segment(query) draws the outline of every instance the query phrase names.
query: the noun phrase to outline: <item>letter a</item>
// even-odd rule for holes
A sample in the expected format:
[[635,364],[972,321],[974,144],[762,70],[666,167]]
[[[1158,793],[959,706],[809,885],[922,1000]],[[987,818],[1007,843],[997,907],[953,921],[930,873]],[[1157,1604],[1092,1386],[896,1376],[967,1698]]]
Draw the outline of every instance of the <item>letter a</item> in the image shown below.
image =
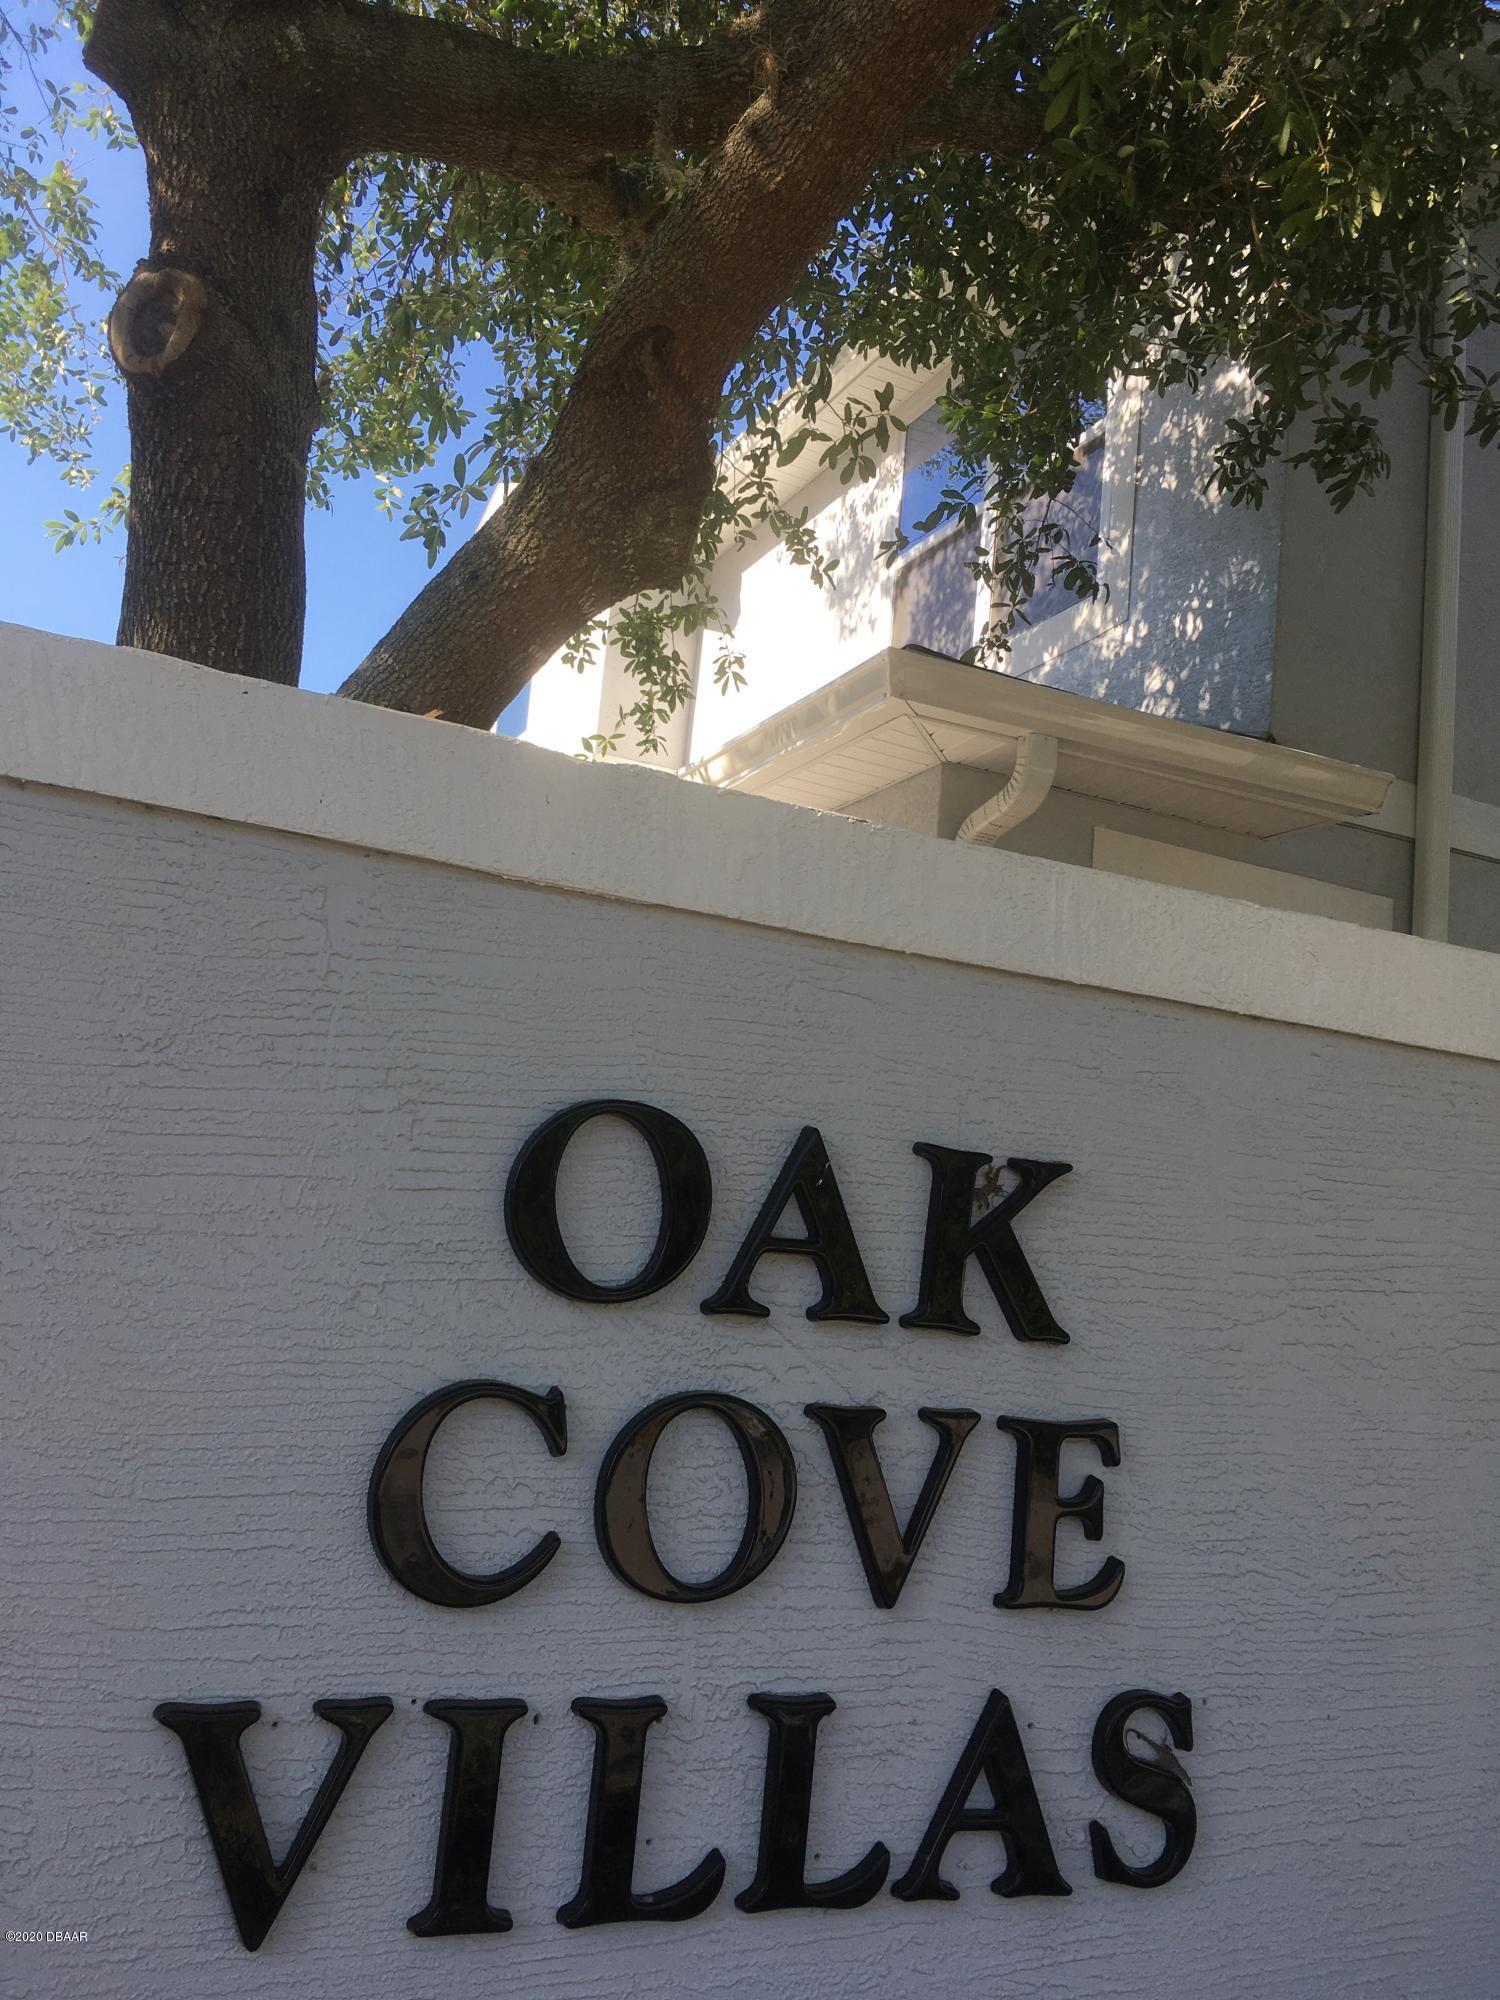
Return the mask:
[[[1069,1895],[1072,1889],[1060,1876],[1009,1700],[996,1689],[990,1695],[906,1874],[891,1889],[900,1900],[958,1900],[958,1889],[939,1874],[944,1851],[955,1833],[984,1831],[998,1832],[1004,1842],[1008,1866],[990,1886],[1001,1897]],[[991,1788],[993,1805],[975,1808],[967,1803],[981,1776]]]

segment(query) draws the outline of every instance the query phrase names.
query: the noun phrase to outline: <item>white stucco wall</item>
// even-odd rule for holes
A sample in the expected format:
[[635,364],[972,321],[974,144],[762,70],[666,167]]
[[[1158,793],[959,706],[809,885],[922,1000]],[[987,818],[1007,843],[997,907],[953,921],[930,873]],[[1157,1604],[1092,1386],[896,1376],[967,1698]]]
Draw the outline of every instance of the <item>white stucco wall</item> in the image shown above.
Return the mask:
[[522,741],[575,757],[581,752],[585,739],[599,732],[606,664],[602,649],[580,672],[567,664],[559,650],[529,682],[527,715]]
[[898,447],[879,460],[873,479],[842,488],[835,473],[825,472],[796,497],[796,506],[807,506],[821,552],[839,564],[827,585],[815,584],[808,567],[793,563],[785,548],[767,538],[738,556],[724,557],[715,584],[733,629],[733,645],[744,654],[746,675],[744,687],[715,689],[710,672],[700,676],[690,748],[692,761],[709,755],[724,743],[864,661],[890,641],[893,574],[878,555],[879,545],[895,533],[901,505],[902,456]]
[[[934,1995],[1004,1988],[1061,1997],[1490,1996],[1497,1958],[1492,1878],[1500,1564],[1493,1542],[1500,1382],[1500,967],[1473,954],[802,813],[130,654],[0,632],[0,828],[7,1026],[0,1075],[12,1179],[0,1236],[6,1373],[1,1876],[5,1927],[87,1928],[86,1946],[5,1946],[0,1983],[40,2000],[402,1995]],[[745,1694],[827,1690],[840,1705],[821,1735],[811,1872],[836,1873],[882,1837],[903,1869],[989,1688],[1010,1695],[1070,1898],[998,1901],[994,1836],[958,1836],[944,1863],[960,1901],[750,1918],[731,1905],[754,1869],[765,1732]],[[592,1544],[592,1483],[607,1439],[654,1395],[709,1386],[749,1397],[786,1430],[802,1481],[796,1522],[776,1565],[744,1594],[697,1608],[654,1604],[615,1581]],[[699,1133],[715,1175],[714,1221],[692,1270],[639,1305],[586,1308],[551,1295],[521,1271],[500,1227],[498,1192],[519,1143],[551,1110],[600,1094],[659,1103]],[[383,1694],[395,1703],[261,1953],[236,1942],[177,1742],[150,1715],[161,1700],[258,1699],[246,1754],[278,1854],[309,1803],[332,1743],[312,1699]],[[568,1395],[569,1453],[550,1462],[516,1419],[469,1411],[433,1454],[433,1523],[455,1560],[495,1564],[552,1526],[564,1550],[528,1591],[476,1613],[424,1606],[385,1576],[365,1537],[364,1488],[381,1438],[412,1402],[446,1381],[485,1374]],[[1018,1227],[1070,1345],[1021,1346],[971,1276],[979,1338],[906,1332],[927,1188],[914,1139],[1072,1161]],[[565,1932],[552,1914],[576,1889],[591,1743],[572,1696],[663,1695],[649,1755],[639,1886],[673,1882],[717,1843],[729,1865],[719,1903],[694,1923]],[[1125,1587],[1099,1614],[994,1609],[1008,1559],[1011,1452],[999,1414],[1113,1418],[1123,1437],[1098,1547],[1063,1537],[1066,1579],[1119,1555]],[[759,1267],[766,1322],[699,1313],[801,1124],[825,1134],[888,1326],[810,1325],[798,1263]],[[1155,1850],[1155,1824],[1106,1799],[1088,1769],[1089,1729],[1106,1697],[1135,1684],[1193,1698],[1198,1849],[1178,1881],[1148,1894],[1093,1880],[1085,1827],[1099,1817],[1135,1860]],[[506,1744],[492,1893],[517,1920],[508,1936],[418,1942],[404,1928],[430,1888],[446,1740],[424,1699],[512,1694],[534,1710]],[[823,1448],[801,1408],[812,1399],[887,1408],[879,1439],[903,1518],[927,1464],[922,1403],[983,1413],[897,1609],[871,1605]],[[564,1176],[564,1212],[604,1278],[636,1260],[656,1221],[639,1150],[602,1129]],[[706,1571],[735,1540],[739,1471],[713,1431],[685,1429],[651,1493],[668,1559]]]

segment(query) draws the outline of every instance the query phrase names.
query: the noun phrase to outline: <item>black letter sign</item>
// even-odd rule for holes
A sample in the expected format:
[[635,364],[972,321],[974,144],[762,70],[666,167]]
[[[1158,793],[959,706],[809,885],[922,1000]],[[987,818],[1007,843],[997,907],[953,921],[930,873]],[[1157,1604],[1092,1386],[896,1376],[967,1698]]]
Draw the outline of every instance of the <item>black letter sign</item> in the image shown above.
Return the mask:
[[[891,1889],[902,1900],[957,1900],[960,1891],[938,1873],[948,1841],[959,1832],[994,1831],[1004,1840],[1008,1866],[990,1886],[1001,1897],[1069,1895],[1072,1889],[1060,1876],[1009,1701],[996,1689],[990,1695],[907,1873]],[[973,1809],[966,1804],[981,1776],[991,1789],[993,1805]]]
[[475,1400],[499,1400],[513,1405],[532,1418],[555,1458],[566,1451],[566,1414],[563,1393],[555,1387],[542,1396],[495,1380],[457,1382],[432,1394],[409,1410],[385,1441],[372,1472],[367,1505],[369,1533],[382,1562],[396,1581],[419,1598],[440,1605],[471,1608],[498,1602],[524,1587],[546,1567],[561,1545],[557,1533],[547,1532],[526,1555],[505,1569],[481,1577],[458,1570],[440,1554],[430,1532],[422,1494],[426,1457],[439,1426],[459,1406]]
[[715,1900],[725,1875],[725,1859],[714,1847],[685,1879],[666,1889],[635,1894],[633,1884],[646,1733],[651,1724],[666,1714],[666,1704],[657,1696],[638,1700],[574,1699],[571,1710],[594,1726],[596,1737],[581,1880],[576,1895],[556,1913],[558,1922],[569,1928],[644,1920],[681,1921],[698,1916]]
[[917,1415],[939,1433],[939,1442],[929,1471],[903,1534],[898,1525],[872,1434],[886,1413],[878,1408],[808,1404],[804,1412],[818,1424],[827,1441],[853,1533],[875,1603],[884,1609],[894,1608],[967,1437],[979,1420],[977,1411],[921,1409]]
[[[711,1177],[706,1157],[695,1135],[676,1118],[650,1105],[618,1100],[592,1100],[555,1114],[525,1141],[510,1171],[504,1198],[505,1226],[516,1256],[533,1277],[559,1295],[586,1302],[625,1302],[642,1298],[664,1287],[682,1272],[701,1246],[711,1214]],[[568,1142],[585,1123],[609,1115],[631,1125],[647,1140],[660,1180],[661,1221],[654,1249],[636,1277],[614,1285],[599,1284],[579,1271],[563,1240],[556,1207],[557,1177]]]
[[1057,1525],[1064,1519],[1078,1519],[1087,1540],[1099,1541],[1103,1527],[1103,1484],[1091,1474],[1075,1494],[1063,1499],[1057,1490],[1062,1443],[1073,1438],[1094,1442],[1106,1467],[1120,1464],[1118,1426],[1104,1419],[1081,1419],[1062,1423],[1000,1416],[996,1426],[1014,1437],[1017,1445],[1010,1572],[1007,1587],[993,1598],[997,1607],[1019,1608],[1043,1606],[1092,1610],[1108,1605],[1119,1592],[1124,1572],[1123,1562],[1110,1556],[1089,1582],[1062,1590],[1056,1587],[1053,1568]]
[[423,1705],[426,1713],[446,1722],[452,1734],[432,1892],[426,1907],[408,1919],[408,1928],[419,1937],[504,1933],[513,1927],[509,1912],[489,1905],[488,1890],[503,1741],[509,1726],[528,1712],[524,1701],[430,1700]]
[[856,1908],[868,1901],[883,1885],[891,1858],[884,1844],[877,1841],[858,1864],[832,1880],[809,1885],[805,1875],[817,1728],[821,1719],[835,1711],[835,1702],[824,1692],[798,1697],[752,1693],[747,1704],[770,1723],[757,1871],[753,1884],[734,1898],[737,1907],[747,1913],[806,1908]]
[[[1106,1829],[1098,1821],[1090,1822],[1089,1833],[1094,1870],[1100,1880],[1142,1888],[1159,1887],[1179,1874],[1191,1855],[1196,1835],[1196,1808],[1188,1786],[1170,1751],[1126,1727],[1132,1714],[1145,1708],[1161,1715],[1177,1748],[1190,1751],[1193,1746],[1191,1702],[1184,1694],[1166,1695],[1134,1688],[1114,1697],[1100,1714],[1092,1739],[1092,1763],[1098,1779],[1114,1796],[1162,1820],[1168,1830],[1165,1844],[1156,1861],[1136,1868],[1121,1861]],[[1126,1735],[1139,1735],[1153,1754],[1149,1759],[1132,1756],[1125,1748]]]
[[[602,1463],[595,1494],[595,1529],[601,1553],[616,1576],[647,1596],[674,1603],[700,1603],[732,1594],[756,1578],[772,1561],[787,1535],[795,1508],[797,1489],[795,1463],[784,1435],[772,1420],[750,1403],[724,1393],[681,1394],[661,1399],[638,1414],[615,1436]],[[668,1423],[693,1409],[706,1411],[720,1418],[732,1431],[748,1480],[747,1517],[738,1550],[723,1570],[705,1583],[693,1584],[676,1579],[662,1564],[651,1533],[647,1504],[647,1482],[652,1455]]]
[[974,1222],[976,1177],[993,1163],[989,1155],[918,1142],[912,1150],[930,1163],[932,1175],[918,1302],[899,1322],[903,1327],[976,1335],[981,1328],[964,1310],[964,1274],[969,1257],[976,1257],[1015,1338],[1028,1342],[1065,1343],[1070,1336],[1057,1324],[1015,1234],[1012,1221],[1047,1186],[1072,1170],[1067,1163],[1010,1158],[1005,1165],[1018,1176],[1018,1186]]
[[339,1729],[342,1742],[280,1866],[274,1863],[239,1744],[244,1731],[262,1716],[259,1703],[163,1703],[154,1710],[155,1719],[181,1739],[233,1915],[244,1947],[254,1953],[269,1932],[373,1735],[393,1712],[389,1698],[348,1701],[318,1700],[313,1712]]
[[[875,1301],[823,1140],[816,1127],[805,1126],[718,1291],[700,1305],[703,1313],[769,1317],[769,1308],[751,1297],[748,1284],[761,1257],[770,1253],[808,1257],[816,1265],[823,1285],[819,1299],[805,1314],[810,1321],[835,1320],[878,1325],[888,1323],[888,1316]],[[789,1201],[795,1201],[807,1234],[800,1238],[775,1235],[775,1227]]]

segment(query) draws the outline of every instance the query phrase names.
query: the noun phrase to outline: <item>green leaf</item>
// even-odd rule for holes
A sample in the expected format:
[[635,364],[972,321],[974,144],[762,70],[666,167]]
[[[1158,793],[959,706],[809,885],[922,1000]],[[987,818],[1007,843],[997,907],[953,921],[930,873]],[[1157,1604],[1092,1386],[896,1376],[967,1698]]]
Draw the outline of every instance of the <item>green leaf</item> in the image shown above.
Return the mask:
[[1075,94],[1075,82],[1069,78],[1049,102],[1044,118],[1044,130],[1049,133],[1055,132],[1067,116]]

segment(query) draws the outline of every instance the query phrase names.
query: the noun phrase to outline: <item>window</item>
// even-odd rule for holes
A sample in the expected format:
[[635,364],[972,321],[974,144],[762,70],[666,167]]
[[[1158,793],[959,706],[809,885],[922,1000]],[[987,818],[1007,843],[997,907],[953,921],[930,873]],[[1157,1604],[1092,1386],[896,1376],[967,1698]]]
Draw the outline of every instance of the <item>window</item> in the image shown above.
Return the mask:
[[955,484],[956,458],[952,439],[936,405],[909,424],[904,436],[904,465],[899,526],[902,534],[913,545],[924,540],[935,530],[918,526],[939,506],[943,490]]
[[[980,590],[967,565],[973,554],[974,537],[953,522],[927,528],[919,526],[940,506],[942,491],[955,485],[956,449],[937,405],[909,424],[905,436],[900,528],[911,546],[895,586],[893,643],[919,646],[957,658],[975,643],[980,627]],[[1102,521],[1105,427],[1102,402],[1077,447],[1080,466],[1071,491],[1059,499],[1029,501],[1024,518],[1028,529],[1048,519],[1066,529],[1067,545],[1076,556],[1097,556]],[[1045,556],[1038,568],[1037,585],[1022,608],[1027,625],[1034,626],[1074,607],[1079,600],[1064,582],[1053,579]]]

